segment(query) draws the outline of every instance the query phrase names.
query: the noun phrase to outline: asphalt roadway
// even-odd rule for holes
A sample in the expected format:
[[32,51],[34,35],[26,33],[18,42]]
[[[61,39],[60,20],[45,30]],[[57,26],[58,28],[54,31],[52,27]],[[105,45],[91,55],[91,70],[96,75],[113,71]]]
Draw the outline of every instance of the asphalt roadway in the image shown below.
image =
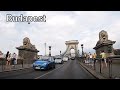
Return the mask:
[[49,70],[45,71],[36,71],[33,69],[32,68],[20,70],[7,72],[1,72],[0,75],[0,79],[97,79],[82,67],[80,65],[78,60],[70,60],[66,62],[63,63],[65,64],[56,64],[56,68],[54,69]]

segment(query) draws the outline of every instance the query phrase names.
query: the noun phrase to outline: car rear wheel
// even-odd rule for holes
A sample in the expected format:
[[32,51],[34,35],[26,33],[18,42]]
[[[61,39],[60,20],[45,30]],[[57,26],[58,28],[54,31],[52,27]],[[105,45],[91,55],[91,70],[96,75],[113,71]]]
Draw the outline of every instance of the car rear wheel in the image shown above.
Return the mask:
[[47,69],[48,70],[52,67],[48,66]]
[[34,69],[35,71],[39,71],[41,69]]
[[52,67],[55,68],[55,65]]

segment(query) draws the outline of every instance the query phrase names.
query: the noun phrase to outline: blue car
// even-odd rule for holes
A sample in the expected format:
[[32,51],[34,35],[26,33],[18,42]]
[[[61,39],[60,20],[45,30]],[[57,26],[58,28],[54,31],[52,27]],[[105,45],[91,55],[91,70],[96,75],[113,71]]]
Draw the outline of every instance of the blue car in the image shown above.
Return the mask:
[[44,59],[40,59],[36,60],[33,64],[33,69],[36,70],[47,70],[53,68],[55,68],[55,63],[53,58],[51,57],[52,58]]

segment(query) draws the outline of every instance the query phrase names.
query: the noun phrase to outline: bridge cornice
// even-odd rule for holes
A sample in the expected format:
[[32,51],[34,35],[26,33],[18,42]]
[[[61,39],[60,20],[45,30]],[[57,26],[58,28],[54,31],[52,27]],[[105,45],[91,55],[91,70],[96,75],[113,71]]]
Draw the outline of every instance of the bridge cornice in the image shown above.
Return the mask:
[[79,44],[78,40],[69,40],[71,41],[66,41],[65,45],[66,43],[66,45],[73,44]]

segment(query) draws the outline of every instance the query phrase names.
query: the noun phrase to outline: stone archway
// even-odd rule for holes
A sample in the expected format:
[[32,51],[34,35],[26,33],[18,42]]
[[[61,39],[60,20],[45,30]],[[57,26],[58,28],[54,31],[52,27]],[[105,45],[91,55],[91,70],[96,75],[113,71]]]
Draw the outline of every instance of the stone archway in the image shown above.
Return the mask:
[[75,51],[75,56],[79,55],[78,54],[78,44],[79,44],[78,40],[69,40],[71,41],[67,41],[65,42],[66,46],[66,50],[63,54],[63,56],[70,56],[71,52],[70,53],[71,49],[74,49]]

